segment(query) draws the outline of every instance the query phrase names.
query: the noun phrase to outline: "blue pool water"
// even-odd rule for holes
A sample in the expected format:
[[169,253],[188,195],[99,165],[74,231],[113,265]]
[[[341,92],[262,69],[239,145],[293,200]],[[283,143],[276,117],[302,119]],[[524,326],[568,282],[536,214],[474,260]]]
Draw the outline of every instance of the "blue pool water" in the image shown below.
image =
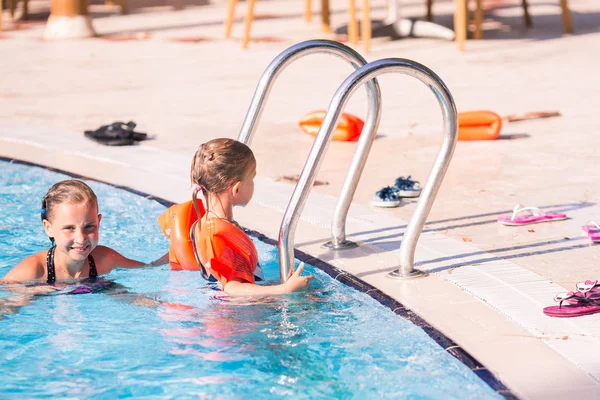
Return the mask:
[[[208,285],[195,272],[173,272],[164,266],[152,269],[116,270],[105,277],[115,283],[101,292],[77,295],[31,296],[19,288],[0,288],[0,398],[27,398],[50,397],[92,398],[141,397],[156,399],[171,398],[267,399],[288,396],[295,398],[345,398],[484,399],[501,398],[465,366],[448,354],[419,328],[396,315],[369,297],[332,279],[320,270],[307,265],[306,271],[316,275],[308,293],[259,300],[227,298],[217,287]],[[48,170],[0,161],[0,277],[24,257],[49,247],[39,219],[40,200],[52,183],[69,177]],[[155,220],[166,208],[157,202],[94,181],[88,182],[98,195],[102,219],[100,243],[114,248],[129,257],[150,261],[165,253],[168,245]],[[279,275],[276,248],[255,239],[267,280],[275,284]]]

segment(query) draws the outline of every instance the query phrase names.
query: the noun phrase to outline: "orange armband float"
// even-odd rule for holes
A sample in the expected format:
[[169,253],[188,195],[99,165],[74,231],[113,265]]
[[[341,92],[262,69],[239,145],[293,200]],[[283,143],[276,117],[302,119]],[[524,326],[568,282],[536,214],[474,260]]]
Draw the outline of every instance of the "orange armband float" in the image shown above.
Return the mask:
[[459,127],[458,136],[458,140],[464,141],[479,140],[491,140],[495,139],[499,136],[502,125],[502,118],[497,114],[490,111],[474,111],[470,112],[464,112],[458,113],[458,123]]
[[[192,241],[190,237],[190,230],[192,226],[198,219],[198,218],[191,200],[185,203],[173,205],[158,218],[159,224],[163,232],[170,239],[169,254],[169,262],[171,270],[201,270],[194,254],[194,249]],[[202,215],[206,212],[201,200],[196,199],[197,204]]]
[[[332,140],[337,141],[355,141],[359,138],[365,123],[359,118],[351,114],[343,113],[340,117],[338,124],[333,134]],[[302,130],[314,137],[316,137],[323,121],[326,111],[324,110],[318,110],[307,114],[299,121],[299,125]]]

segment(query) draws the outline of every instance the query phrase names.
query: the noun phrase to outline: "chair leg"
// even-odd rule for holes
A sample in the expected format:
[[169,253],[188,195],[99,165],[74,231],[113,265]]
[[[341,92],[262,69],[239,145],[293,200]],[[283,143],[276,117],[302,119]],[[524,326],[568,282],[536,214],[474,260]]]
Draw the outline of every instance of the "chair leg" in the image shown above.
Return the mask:
[[127,5],[126,0],[121,0],[119,1],[121,9],[121,14],[124,15],[128,13]]
[[565,32],[565,33],[570,34],[574,33],[573,32],[572,16],[570,11],[568,7],[567,0],[560,0],[560,3],[562,11],[562,15]]
[[312,13],[311,0],[305,0],[304,18],[306,22],[310,22],[312,19]]
[[28,20],[28,0],[23,0],[23,7],[22,20]]
[[469,35],[469,23],[470,15],[469,4],[469,0],[465,0],[464,7],[465,5],[465,34],[467,38]]
[[532,26],[532,22],[528,9],[528,5],[527,0],[522,0],[522,5],[524,13],[524,17],[525,25],[527,28],[531,28]]
[[225,31],[224,36],[227,40],[229,37],[230,39],[233,22],[235,10],[235,5],[236,7],[237,0],[228,0],[227,13],[227,14],[225,22]]
[[10,16],[14,21],[14,17],[16,6],[16,0],[8,0],[8,7],[10,12]]
[[430,22],[430,20],[431,22],[433,17],[432,14],[432,6],[433,0],[427,0],[426,7],[426,20]]
[[253,19],[254,12],[254,8],[256,0],[248,0],[247,9],[245,20],[244,35],[242,41],[242,48],[245,49],[247,48],[249,43],[251,26]]
[[455,30],[457,47],[460,52],[464,51],[466,36],[466,23],[467,19],[466,14],[466,8],[465,4],[467,0],[455,0],[454,27]]
[[362,14],[361,31],[364,49],[365,53],[369,53],[370,49],[370,42],[372,33],[371,29],[372,29],[371,23],[370,8],[370,0],[362,0]]
[[482,0],[476,0],[475,21],[474,20],[475,26],[474,39],[478,40],[482,39],[483,34],[482,29],[482,25],[484,13],[482,6]]
[[348,30],[348,34],[349,40],[352,45],[356,46],[358,42],[358,24],[356,14],[355,0],[349,0],[349,15]]
[[322,32],[329,33],[331,32],[330,19],[330,13],[329,0],[321,0],[321,28]]

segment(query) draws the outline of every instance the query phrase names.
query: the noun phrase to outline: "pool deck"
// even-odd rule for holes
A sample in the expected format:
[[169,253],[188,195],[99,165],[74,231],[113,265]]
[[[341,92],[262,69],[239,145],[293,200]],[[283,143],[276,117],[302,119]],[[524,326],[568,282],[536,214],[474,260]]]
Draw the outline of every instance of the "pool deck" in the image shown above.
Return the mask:
[[[427,278],[399,282],[384,276],[399,263],[397,248],[417,202],[412,201],[397,209],[374,209],[368,205],[372,194],[401,175],[410,175],[424,183],[441,143],[441,116],[434,95],[419,81],[387,75],[380,78],[383,96],[383,119],[347,221],[348,237],[361,243],[357,249],[334,253],[320,246],[329,239],[329,228],[337,196],[355,148],[353,143],[332,142],[317,179],[330,184],[314,187],[295,236],[296,247],[370,283],[410,308],[477,358],[521,399],[597,398],[600,391],[600,314],[569,319],[546,318],[541,309],[553,303],[555,293],[574,289],[575,282],[600,278],[600,245],[591,245],[581,234],[580,227],[590,220],[600,221],[600,137],[597,133],[600,80],[595,79],[600,63],[600,5],[584,0],[570,3],[576,34],[563,37],[558,5],[532,0],[533,29],[524,31],[519,3],[494,2],[486,12],[485,41],[468,41],[466,53],[458,54],[453,43],[432,39],[374,40],[368,60],[390,57],[410,58],[432,68],[450,88],[459,111],[489,109],[503,115],[535,111],[560,111],[561,117],[504,124],[502,140],[487,142],[460,142],[416,250],[417,267],[432,272]],[[215,137],[236,137],[258,80],[267,64],[284,49],[301,40],[334,37],[320,34],[317,23],[305,24],[300,0],[278,2],[256,3],[257,13],[262,16],[253,26],[254,36],[279,39],[253,42],[247,51],[239,49],[240,22],[234,26],[234,40],[221,40],[225,2],[206,5],[156,3],[143,9],[133,0],[131,15],[119,16],[116,9],[94,4],[91,8],[99,38],[51,43],[40,41],[43,24],[32,22],[0,34],[0,155],[34,162],[129,187],[173,201],[189,199],[188,165],[198,144]],[[352,69],[330,55],[313,55],[295,62],[281,75],[272,92],[252,145],[258,160],[257,190],[252,204],[235,212],[242,225],[274,238],[294,186],[276,181],[277,177],[299,174],[314,139],[297,129],[297,121],[305,112],[326,107],[334,91]],[[157,138],[134,147],[104,148],[82,137],[81,131],[119,120],[132,120]],[[568,213],[568,221],[509,228],[496,223],[497,216],[509,214],[516,202]],[[365,117],[366,95],[359,89],[345,110]],[[451,24],[451,2],[434,3],[436,21]],[[344,24],[346,2],[333,1],[332,26]],[[404,16],[422,16],[425,2],[402,5]],[[48,3],[31,1],[33,17],[47,13]],[[385,15],[384,2],[373,2],[374,18]]]

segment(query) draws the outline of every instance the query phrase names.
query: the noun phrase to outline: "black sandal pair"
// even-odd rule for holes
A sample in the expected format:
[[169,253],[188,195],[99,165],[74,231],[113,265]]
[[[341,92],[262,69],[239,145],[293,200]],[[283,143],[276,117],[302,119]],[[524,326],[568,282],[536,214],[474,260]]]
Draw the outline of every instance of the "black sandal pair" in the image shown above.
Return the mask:
[[121,146],[132,145],[137,142],[149,139],[147,133],[135,132],[134,129],[137,125],[131,121],[127,123],[119,122],[115,122],[109,125],[102,126],[94,131],[85,131],[84,135],[88,138],[104,145],[111,146]]

